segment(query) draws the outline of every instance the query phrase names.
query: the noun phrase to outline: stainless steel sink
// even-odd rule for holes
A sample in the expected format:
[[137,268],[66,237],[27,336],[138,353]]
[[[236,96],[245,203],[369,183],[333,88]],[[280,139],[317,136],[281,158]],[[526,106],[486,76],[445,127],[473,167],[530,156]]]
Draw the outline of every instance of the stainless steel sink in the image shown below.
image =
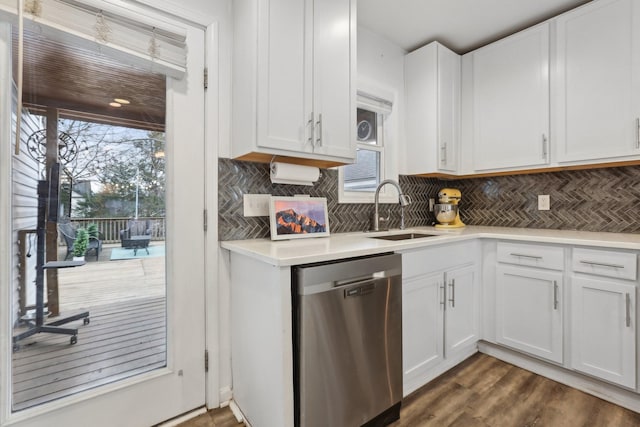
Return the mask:
[[369,237],[371,238],[394,241],[414,239],[420,238],[433,237],[437,236],[437,235],[421,233],[411,233],[395,234],[389,235],[373,236]]

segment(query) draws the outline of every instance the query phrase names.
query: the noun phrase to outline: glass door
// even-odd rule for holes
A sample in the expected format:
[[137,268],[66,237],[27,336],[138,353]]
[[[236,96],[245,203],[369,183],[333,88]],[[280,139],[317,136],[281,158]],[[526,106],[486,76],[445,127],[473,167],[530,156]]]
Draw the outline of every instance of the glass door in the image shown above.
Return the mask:
[[49,425],[152,425],[205,404],[204,227],[204,91],[201,77],[204,66],[204,31],[187,27],[187,74],[182,78],[169,77],[109,55],[89,50],[71,35],[63,41],[48,39],[44,33],[25,31],[23,111],[19,129],[19,153],[15,149],[17,109],[16,60],[17,30],[7,23],[0,23],[0,121],[2,125],[0,196],[2,311],[1,425],[32,425],[38,422]]

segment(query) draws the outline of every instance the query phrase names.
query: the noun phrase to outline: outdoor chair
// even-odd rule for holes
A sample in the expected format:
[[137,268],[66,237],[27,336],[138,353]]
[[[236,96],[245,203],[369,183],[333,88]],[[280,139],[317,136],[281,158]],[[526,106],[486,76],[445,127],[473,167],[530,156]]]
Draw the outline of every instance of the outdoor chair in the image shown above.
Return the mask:
[[120,231],[121,247],[131,249],[142,248],[147,248],[151,238],[150,220],[133,220],[129,220],[127,228]]
[[[67,247],[67,252],[64,259],[67,260],[73,256],[74,244],[76,237],[76,230],[70,222],[66,222],[64,223],[59,223],[58,226],[59,233],[64,240]],[[102,248],[102,241],[105,237],[100,232],[98,238],[89,236],[89,242],[87,246],[86,254],[88,255],[91,250],[95,251],[96,259],[97,261]]]

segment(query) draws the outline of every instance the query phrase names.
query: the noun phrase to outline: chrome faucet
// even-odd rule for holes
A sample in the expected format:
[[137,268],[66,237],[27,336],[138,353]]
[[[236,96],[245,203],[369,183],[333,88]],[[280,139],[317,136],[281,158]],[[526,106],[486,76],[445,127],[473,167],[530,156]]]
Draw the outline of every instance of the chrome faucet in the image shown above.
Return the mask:
[[382,187],[387,184],[390,184],[396,187],[399,195],[399,202],[401,209],[401,223],[400,228],[401,230],[405,229],[404,216],[404,207],[411,204],[411,198],[407,195],[403,194],[401,189],[399,185],[395,180],[388,179],[381,182],[378,186],[375,192],[374,205],[375,203],[375,210],[374,215],[372,219],[372,231],[379,231],[380,229],[379,202],[379,194]]

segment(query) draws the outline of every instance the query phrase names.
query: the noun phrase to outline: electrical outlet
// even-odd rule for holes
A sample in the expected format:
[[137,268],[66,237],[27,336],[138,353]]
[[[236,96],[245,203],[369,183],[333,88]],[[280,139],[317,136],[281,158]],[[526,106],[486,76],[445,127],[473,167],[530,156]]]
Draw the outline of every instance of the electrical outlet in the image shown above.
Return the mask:
[[243,213],[245,217],[269,216],[269,206],[270,194],[243,194]]
[[433,212],[434,210],[435,199],[433,198],[429,198],[429,212]]
[[550,210],[550,196],[548,195],[538,195],[538,210]]

